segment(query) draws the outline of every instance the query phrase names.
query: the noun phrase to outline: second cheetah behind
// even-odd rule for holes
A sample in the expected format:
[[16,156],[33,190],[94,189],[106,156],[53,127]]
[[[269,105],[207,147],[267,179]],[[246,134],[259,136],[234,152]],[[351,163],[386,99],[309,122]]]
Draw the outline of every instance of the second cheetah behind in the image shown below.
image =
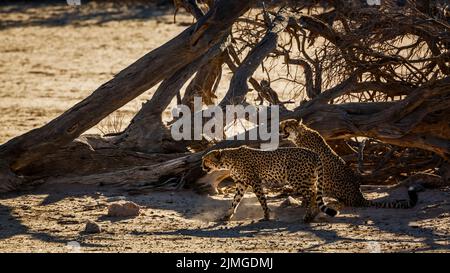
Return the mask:
[[324,192],[325,196],[334,198],[347,206],[360,207],[398,208],[411,208],[417,203],[418,197],[414,188],[408,189],[409,200],[382,201],[378,202],[365,199],[360,189],[362,177],[351,169],[339,155],[335,153],[318,132],[308,127],[294,119],[290,119],[280,123],[280,135],[284,138],[288,138],[292,140],[296,146],[305,148],[317,153],[320,157],[324,166]]
[[202,166],[205,171],[210,172],[216,170],[230,170],[230,175],[236,183],[236,193],[232,205],[223,219],[229,221],[234,214],[248,187],[252,187],[264,211],[264,217],[267,221],[270,216],[264,192],[262,186],[262,181],[273,182],[287,182],[302,196],[306,205],[307,211],[304,217],[304,222],[310,222],[318,214],[319,210],[331,216],[335,216],[338,212],[333,209],[329,208],[325,205],[322,197],[323,173],[322,162],[317,154],[309,150],[301,148],[282,148],[271,151],[263,151],[250,148],[246,146],[242,146],[238,148],[233,148],[214,150],[206,154],[202,160]]

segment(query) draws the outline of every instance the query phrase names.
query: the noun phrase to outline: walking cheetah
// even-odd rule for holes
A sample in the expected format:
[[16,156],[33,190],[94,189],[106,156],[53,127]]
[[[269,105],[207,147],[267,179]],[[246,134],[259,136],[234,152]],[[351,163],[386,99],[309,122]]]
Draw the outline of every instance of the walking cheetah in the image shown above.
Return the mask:
[[416,191],[411,186],[408,190],[409,200],[401,200],[378,202],[367,200],[363,195],[360,188],[362,177],[351,169],[339,155],[335,153],[318,132],[308,127],[294,119],[290,119],[280,123],[280,134],[282,138],[288,138],[294,141],[296,146],[306,148],[318,154],[322,161],[324,168],[324,195],[337,199],[341,203],[348,206],[361,207],[400,208],[410,208],[416,205],[418,199]]
[[269,211],[262,185],[262,181],[275,182],[290,183],[293,187],[304,199],[307,209],[304,219],[305,222],[311,222],[318,213],[319,210],[331,216],[335,216],[338,213],[333,209],[327,207],[322,199],[323,171],[321,160],[317,154],[306,149],[300,148],[282,148],[271,151],[263,151],[244,146],[237,148],[231,148],[209,151],[202,159],[202,166],[205,171],[209,173],[216,170],[230,170],[230,175],[236,183],[236,192],[234,199],[230,208],[223,219],[226,221],[230,220],[234,214],[248,187],[251,186],[259,201],[264,211],[264,219],[269,220]]

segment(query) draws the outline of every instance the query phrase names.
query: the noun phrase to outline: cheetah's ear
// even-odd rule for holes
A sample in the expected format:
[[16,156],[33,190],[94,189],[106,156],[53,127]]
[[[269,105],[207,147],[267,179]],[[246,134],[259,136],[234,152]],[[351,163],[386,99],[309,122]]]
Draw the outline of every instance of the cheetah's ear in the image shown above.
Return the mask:
[[218,150],[214,151],[214,158],[216,162],[219,162],[221,158],[222,154],[222,150]]

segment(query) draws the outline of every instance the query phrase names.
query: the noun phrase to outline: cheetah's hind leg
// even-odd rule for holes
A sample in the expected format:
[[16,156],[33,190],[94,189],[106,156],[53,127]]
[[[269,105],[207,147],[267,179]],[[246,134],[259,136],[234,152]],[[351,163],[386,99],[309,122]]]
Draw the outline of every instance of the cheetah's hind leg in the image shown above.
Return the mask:
[[259,201],[264,212],[264,216],[263,220],[266,221],[270,220],[270,209],[268,208],[267,201],[265,194],[260,182],[259,181],[253,185],[253,190],[258,200]]
[[244,195],[246,190],[247,190],[247,186],[242,183],[238,182],[236,184],[236,192],[231,206],[228,210],[224,217],[223,217],[219,220],[223,221],[227,222],[227,221],[231,220],[237,209],[237,208],[241,201]]
[[304,217],[303,220],[306,224],[312,222],[319,213],[319,210],[316,204],[316,194],[311,190],[306,190],[304,194],[305,194],[304,199],[306,202],[305,207],[306,205],[306,212]]

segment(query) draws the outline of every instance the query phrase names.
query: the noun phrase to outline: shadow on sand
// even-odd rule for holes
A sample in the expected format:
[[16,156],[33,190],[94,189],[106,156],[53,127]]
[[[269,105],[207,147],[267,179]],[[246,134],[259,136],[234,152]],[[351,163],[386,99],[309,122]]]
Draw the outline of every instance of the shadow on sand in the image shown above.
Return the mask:
[[[173,14],[173,8],[167,5],[159,6],[139,2],[131,4],[121,3],[106,3],[99,1],[95,3],[83,1],[81,6],[69,6],[66,1],[61,0],[59,1],[0,1],[0,30],[12,28],[36,26],[47,27],[58,27],[72,24],[78,26],[82,26],[86,24],[97,24],[99,25],[113,21],[134,20],[145,20],[154,19],[165,14]],[[21,14],[20,18],[12,18],[5,15],[14,13]]]
[[[152,232],[133,231],[130,235],[141,236],[152,235],[177,236],[181,235],[197,237],[216,238],[247,238],[280,232],[297,233],[310,233],[314,237],[319,238],[318,243],[301,251],[316,251],[328,244],[335,244],[341,242],[377,242],[378,238],[373,240],[369,237],[361,237],[349,235],[344,236],[340,235],[338,226],[342,224],[351,227],[374,229],[392,234],[394,239],[381,241],[385,243],[410,243],[414,241],[420,241],[427,246],[416,251],[439,250],[449,250],[447,246],[437,243],[439,241],[448,240],[448,234],[437,234],[432,227],[425,227],[414,225],[415,221],[435,218],[450,210],[450,205],[434,206],[441,201],[432,198],[439,191],[427,191],[420,194],[421,200],[415,208],[405,210],[366,208],[343,208],[340,216],[335,218],[321,217],[311,224],[306,224],[301,221],[305,208],[282,208],[278,206],[280,200],[270,199],[269,203],[275,219],[270,221],[261,221],[262,211],[255,197],[245,197],[232,223],[228,224],[217,221],[230,204],[230,199],[215,198],[204,195],[199,195],[189,191],[169,192],[141,195],[125,195],[118,189],[107,187],[81,186],[77,189],[68,191],[40,189],[33,191],[33,194],[49,194],[39,206],[46,206],[68,197],[81,197],[94,196],[100,194],[109,198],[113,201],[119,197],[123,200],[134,202],[147,210],[157,209],[173,211],[188,219],[194,219],[209,223],[206,228],[186,228],[182,229]],[[64,243],[68,240],[40,232],[32,232],[15,216],[12,209],[6,206],[0,205],[0,240],[22,234],[28,234],[37,239],[49,242],[57,242]],[[126,220],[129,218],[114,218],[101,216],[96,220],[100,222],[106,221],[115,222]],[[396,238],[396,235],[413,237],[409,240]],[[9,196],[0,196],[0,199],[13,197]],[[432,209],[425,209],[431,205]]]

